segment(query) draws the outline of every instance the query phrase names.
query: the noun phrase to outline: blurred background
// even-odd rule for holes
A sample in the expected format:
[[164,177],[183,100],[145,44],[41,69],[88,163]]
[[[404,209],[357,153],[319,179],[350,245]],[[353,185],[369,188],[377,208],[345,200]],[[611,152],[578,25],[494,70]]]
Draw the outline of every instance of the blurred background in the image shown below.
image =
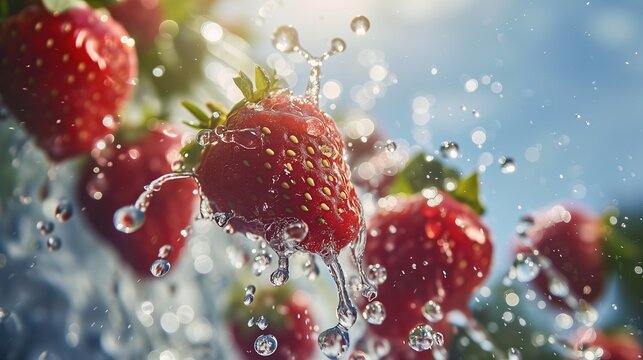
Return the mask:
[[[299,95],[305,90],[309,67],[297,54],[281,54],[272,47],[271,34],[279,25],[290,24],[297,29],[301,45],[315,56],[329,49],[331,38],[345,39],[347,50],[323,63],[321,108],[335,117],[349,141],[376,133],[397,145],[390,158],[392,173],[419,150],[438,156],[441,142],[452,141],[459,145],[459,157],[444,161],[466,174],[478,170],[482,197],[487,209],[483,219],[491,230],[495,244],[494,261],[485,296],[477,296],[471,305],[492,335],[508,328],[522,336],[501,336],[498,347],[521,347],[525,358],[564,358],[564,354],[543,355],[531,333],[548,334],[557,331],[549,316],[539,317],[535,301],[522,304],[515,311],[528,320],[526,326],[503,317],[506,293],[496,293],[513,261],[515,229],[522,216],[562,200],[589,208],[598,214],[619,210],[617,225],[640,242],[643,204],[643,2],[637,1],[600,2],[596,1],[538,2],[451,0],[348,1],[330,0],[320,2],[285,0],[251,1],[220,0],[191,10],[185,21],[165,20],[155,41],[158,57],[142,55],[137,90],[121,121],[135,125],[145,121],[145,114],[162,112],[176,126],[191,116],[179,104],[184,98],[200,103],[211,99],[231,106],[242,96],[231,80],[240,69],[250,72],[254,63],[268,64]],[[21,359],[113,358],[118,359],[166,359],[245,358],[230,345],[230,332],[222,315],[233,283],[268,285],[267,270],[261,278],[252,276],[253,259],[259,250],[240,235],[229,236],[215,225],[196,223],[182,260],[162,279],[139,279],[88,225],[73,193],[84,158],[52,166],[10,116],[1,125],[2,204],[0,210],[0,358]],[[596,304],[602,326],[641,325],[641,298],[626,298],[615,282]],[[293,270],[292,283],[313,295],[313,311],[322,330],[334,322],[335,293],[324,268],[317,280],[309,281],[301,270]],[[47,252],[46,238],[36,226],[37,221],[51,221],[62,244],[59,251]],[[468,349],[461,340],[454,345],[454,358],[493,358],[493,353]],[[640,258],[638,272],[632,267],[619,269],[614,278],[633,277],[625,286],[641,287]],[[72,202],[74,215],[62,224],[56,220],[55,210],[62,199]],[[351,30],[351,20],[361,14],[368,18],[371,26],[362,36]],[[352,171],[369,180],[374,169],[357,165]],[[502,171],[502,158],[514,159],[515,171]],[[36,195],[49,176],[48,195],[42,199]],[[185,62],[165,62],[172,50]],[[172,65],[180,69],[176,79],[186,80],[185,87],[172,77]],[[184,43],[171,33],[179,25]],[[247,264],[241,269],[235,268],[235,259]],[[292,266],[297,269],[306,261],[302,258]]]

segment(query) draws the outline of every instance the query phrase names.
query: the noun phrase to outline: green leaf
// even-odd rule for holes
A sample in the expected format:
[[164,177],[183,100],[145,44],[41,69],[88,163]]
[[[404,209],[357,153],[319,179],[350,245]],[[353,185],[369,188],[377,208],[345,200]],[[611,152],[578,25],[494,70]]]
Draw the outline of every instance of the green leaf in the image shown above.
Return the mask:
[[261,66],[257,65],[255,65],[255,84],[257,92],[258,93],[264,93],[268,91],[269,91],[271,83],[270,84],[270,79],[265,71]]
[[473,172],[471,175],[464,179],[460,180],[455,190],[451,193],[453,197],[464,203],[468,205],[475,211],[479,214],[483,214],[485,210],[479,200],[479,181],[477,172]]
[[192,124],[194,123],[187,124],[190,126],[197,129],[207,129],[211,128],[211,117],[207,114],[200,108],[196,105],[188,101],[182,101],[181,104],[185,108],[198,120],[198,124]]
[[104,8],[118,3],[121,1],[115,0],[85,0],[85,1],[90,7],[95,8]]
[[242,93],[245,99],[249,101],[253,101],[253,86],[252,82],[248,76],[242,71],[240,71],[239,76],[234,78],[233,80]]
[[183,163],[181,167],[175,170],[175,172],[180,172],[193,171],[198,165],[200,161],[201,154],[204,148],[195,141],[193,141],[185,145],[180,151],[181,158]]
[[82,7],[87,6],[86,2],[82,0],[42,0],[43,5],[49,12],[54,13],[58,13],[63,12],[72,8]]
[[386,192],[392,195],[400,193],[409,194],[417,193],[426,188],[431,187],[436,187],[444,191],[444,184],[446,179],[459,180],[459,173],[453,169],[444,166],[439,160],[435,159],[427,161],[427,155],[421,152],[414,157],[396,177],[393,183],[388,187]]
[[[619,214],[612,212],[605,214],[603,224],[605,231],[604,255],[612,272],[617,275],[620,284],[619,288],[627,295],[621,298],[627,299],[631,299],[637,304],[643,296],[643,287],[641,287],[641,275],[636,273],[634,269],[638,266],[643,266],[643,243],[642,239],[643,231],[643,223],[640,219],[642,216],[640,210],[632,214]],[[634,219],[623,223],[627,225],[624,228],[617,224],[619,219],[623,220],[627,218]],[[617,219],[616,224],[612,225],[611,219]]]
[[206,102],[206,106],[212,114],[219,113],[219,118],[212,117],[211,125],[213,129],[214,128],[225,123],[227,119],[228,112],[223,105],[215,102],[209,101],[211,102]]

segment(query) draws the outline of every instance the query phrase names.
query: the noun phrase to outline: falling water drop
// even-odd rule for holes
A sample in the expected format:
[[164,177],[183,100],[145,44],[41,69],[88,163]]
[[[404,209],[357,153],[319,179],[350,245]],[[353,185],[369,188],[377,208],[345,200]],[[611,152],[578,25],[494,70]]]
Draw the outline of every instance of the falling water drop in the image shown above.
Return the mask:
[[267,268],[270,264],[271,262],[271,258],[269,254],[264,251],[262,251],[262,252],[256,255],[253,261],[252,266],[253,272],[256,276],[260,276]]
[[450,141],[445,141],[441,143],[440,148],[440,154],[445,158],[456,159],[459,155],[459,147],[457,143]]
[[335,54],[336,53],[340,53],[346,50],[346,43],[343,39],[339,38],[335,38],[331,40],[331,53]]
[[433,300],[428,300],[422,308],[422,313],[426,319],[430,322],[435,323],[441,321],[444,315],[442,311],[441,305],[437,302]]
[[41,220],[37,222],[36,227],[38,231],[39,231],[41,235],[46,235],[50,234],[53,230],[54,228],[54,224],[49,221]]
[[125,206],[116,211],[114,215],[113,222],[116,229],[121,232],[126,233],[130,233],[134,232],[140,228],[143,224],[145,219],[145,215],[142,210],[134,206]]
[[167,244],[160,247],[158,253],[158,258],[164,259],[168,257],[171,253],[173,251],[173,247],[171,245]]
[[498,161],[500,165],[501,172],[504,174],[511,174],[515,172],[516,170],[516,166],[515,162],[512,158],[502,156],[504,157],[499,158]]
[[367,322],[371,324],[378,325],[382,324],[386,317],[386,312],[383,304],[379,301],[373,301],[365,306],[364,311],[363,309],[362,315]]
[[509,348],[507,354],[507,360],[522,360],[523,358],[521,353],[518,349],[514,348]]
[[254,347],[256,353],[262,356],[269,356],[273,354],[276,350],[278,346],[277,339],[272,335],[269,334],[265,335],[261,335],[255,340]]
[[418,352],[428,350],[432,348],[434,343],[433,335],[433,331],[432,327],[426,324],[421,324],[412,329],[409,333],[408,338],[408,345],[414,350]]
[[69,201],[65,200],[61,200],[55,209],[55,216],[58,221],[62,223],[68,221],[71,217],[73,214],[73,207],[71,203]]
[[277,28],[273,33],[272,38],[272,42],[274,47],[281,52],[288,53],[295,51],[299,48],[299,41],[298,34],[296,30],[293,26],[289,25],[284,25]]
[[54,252],[60,249],[62,243],[60,238],[56,236],[49,236],[46,241],[47,247],[50,252]]
[[338,359],[349,349],[349,336],[347,331],[343,329],[338,325],[322,332],[318,338],[318,345],[324,355],[330,359]]
[[366,275],[368,279],[372,284],[379,285],[383,284],[387,278],[387,272],[386,268],[379,264],[373,264],[368,266],[368,270]]
[[153,276],[158,277],[162,277],[166,275],[170,270],[171,266],[170,262],[165,259],[156,259],[152,264],[150,268],[150,271]]
[[279,254],[278,264],[278,268],[271,274],[270,279],[271,283],[276,286],[282,286],[288,281],[289,277],[288,265],[289,261],[288,262],[288,257],[282,254]]
[[256,324],[259,329],[264,330],[268,327],[268,321],[266,317],[262,315],[257,319]]
[[522,253],[518,253],[514,261],[513,265],[513,269],[515,272],[516,279],[521,282],[530,282],[538,276],[540,272],[540,266],[538,260],[536,256],[532,254]]
[[359,15],[352,19],[351,23],[350,24],[351,29],[356,35],[361,36],[365,35],[368,31],[370,27],[370,20],[366,17],[362,15]]

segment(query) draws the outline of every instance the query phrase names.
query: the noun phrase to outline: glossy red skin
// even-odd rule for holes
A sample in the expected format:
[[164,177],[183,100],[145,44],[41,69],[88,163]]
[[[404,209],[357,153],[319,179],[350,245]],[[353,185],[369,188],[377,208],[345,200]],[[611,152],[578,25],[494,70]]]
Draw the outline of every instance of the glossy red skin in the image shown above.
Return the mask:
[[[260,288],[257,293],[256,303],[250,306],[255,310],[251,315],[231,320],[230,328],[236,348],[242,353],[244,358],[250,360],[259,360],[267,358],[255,353],[254,346],[255,339],[262,334],[272,334],[277,340],[278,346],[276,351],[268,358],[276,360],[311,359],[317,348],[317,336],[313,329],[316,323],[310,312],[310,299],[301,291],[290,294],[285,302],[276,301],[270,294],[266,295]],[[260,330],[256,325],[251,328],[247,328],[247,321],[252,315],[256,320],[261,314],[269,318],[268,327],[264,330]],[[240,311],[248,311],[246,307]]]
[[[151,131],[134,143],[125,144],[119,149],[115,149],[100,161],[93,160],[84,167],[78,189],[79,200],[88,221],[104,240],[111,244],[125,262],[129,264],[139,276],[150,277],[150,266],[158,257],[159,248],[167,243],[174,248],[167,258],[174,267],[187,241],[179,232],[191,224],[197,198],[193,191],[197,190],[194,181],[187,179],[176,180],[165,183],[160,191],[155,192],[146,213],[144,224],[135,232],[127,234],[118,231],[114,228],[113,219],[114,213],[123,206],[132,205],[143,191],[145,186],[158,177],[171,172],[171,162],[177,159],[181,144],[179,134],[170,128],[161,128]],[[93,197],[98,190],[103,196],[98,200]],[[99,175],[93,172],[96,167],[100,169]]]
[[[554,268],[567,279],[571,292],[582,299],[591,302],[598,298],[602,293],[604,287],[606,266],[603,254],[603,244],[605,237],[605,232],[600,218],[589,211],[576,206],[566,205],[555,205],[548,209],[533,214],[534,224],[528,231],[527,235],[541,254],[550,259]],[[542,273],[535,281],[536,285],[545,295],[549,296],[547,277]],[[571,220],[567,222],[562,221],[558,206],[563,206],[571,215]],[[517,252],[529,252],[528,248],[520,246]],[[583,289],[587,286],[592,290],[588,293]]]
[[[97,140],[114,131],[118,122],[117,112],[130,96],[133,87],[132,80],[136,78],[138,62],[135,49],[121,41],[129,36],[120,25],[107,16],[102,16],[90,8],[74,8],[56,15],[50,13],[40,5],[30,5],[0,25],[0,92],[6,105],[35,138],[38,144],[53,161],[60,161],[88,151],[93,148]],[[103,124],[103,118],[108,115],[114,118],[113,124]]]
[[125,0],[107,8],[115,21],[121,23],[129,33],[136,41],[137,49],[142,50],[150,48],[153,44],[159,32],[159,27],[163,19],[163,13],[160,4],[160,0]]
[[581,334],[576,341],[576,348],[601,347],[604,353],[600,360],[640,360],[643,356],[643,348],[634,336],[624,333],[607,334],[601,331],[587,330]]
[[[370,327],[376,334],[389,339],[405,339],[411,329],[420,323],[427,323],[421,310],[426,301],[433,300],[441,304],[443,315],[454,309],[462,310],[467,308],[467,303],[475,289],[484,281],[489,272],[492,255],[492,241],[488,230],[479,217],[470,207],[459,202],[446,193],[440,192],[443,199],[436,207],[429,206],[425,197],[419,194],[404,198],[398,198],[398,203],[392,211],[381,210],[368,221],[368,237],[365,252],[365,264],[381,264],[387,271],[387,280],[378,287],[378,300],[384,304],[387,314],[384,324]],[[396,233],[389,230],[392,225]]]
[[[221,141],[206,148],[196,173],[213,210],[221,212],[234,211],[235,218],[230,222],[235,231],[248,232],[264,237],[275,247],[283,245],[280,226],[298,221],[304,221],[308,227],[308,235],[296,245],[298,249],[320,254],[338,254],[341,249],[356,238],[363,224],[361,206],[349,178],[347,167],[343,159],[344,144],[332,118],[321,111],[316,106],[284,92],[262,100],[259,104],[264,110],[258,111],[243,106],[228,118],[227,129],[232,130],[249,129],[255,136],[246,132],[243,138],[253,140],[258,146],[249,150],[234,143]],[[289,139],[292,134],[297,138],[297,144]],[[294,151],[294,156],[287,156],[288,149]],[[271,133],[267,135],[261,130],[266,127]]]

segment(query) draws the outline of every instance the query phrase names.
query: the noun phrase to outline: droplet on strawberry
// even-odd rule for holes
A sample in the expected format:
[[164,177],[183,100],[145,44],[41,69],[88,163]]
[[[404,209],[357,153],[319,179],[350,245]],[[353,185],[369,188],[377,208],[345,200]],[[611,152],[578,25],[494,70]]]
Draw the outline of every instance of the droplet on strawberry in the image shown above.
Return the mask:
[[120,25],[107,16],[86,7],[72,8],[56,14],[49,13],[42,5],[30,5],[0,25],[0,84],[0,93],[6,105],[34,137],[39,145],[53,161],[60,161],[88,151],[93,148],[97,140],[114,131],[118,125],[118,111],[130,96],[137,74],[137,59],[134,42]]

